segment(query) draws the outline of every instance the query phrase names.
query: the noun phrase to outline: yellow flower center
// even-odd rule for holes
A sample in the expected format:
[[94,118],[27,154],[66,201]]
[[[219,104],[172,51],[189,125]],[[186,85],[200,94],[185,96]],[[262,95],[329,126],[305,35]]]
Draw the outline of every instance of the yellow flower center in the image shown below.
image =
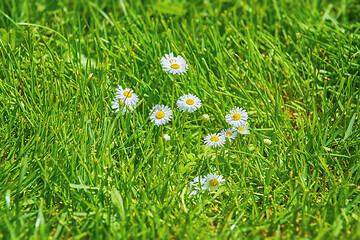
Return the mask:
[[193,105],[194,104],[194,100],[190,99],[187,99],[186,102],[188,105]]
[[244,132],[245,128],[246,127],[241,127],[240,129],[239,127],[239,132]]
[[213,136],[209,139],[212,141],[218,142],[220,140],[219,137],[215,136]]
[[128,98],[130,98],[132,95],[133,94],[129,91],[124,91],[124,95]]
[[210,186],[214,187],[218,185],[219,183],[217,179],[214,179],[210,181]]
[[158,119],[162,119],[165,115],[166,114],[162,111],[158,111],[156,114],[156,116]]
[[175,63],[176,64],[172,64],[171,67],[173,69],[178,69],[181,67],[179,65]]
[[238,113],[234,113],[232,117],[234,121],[235,120],[236,121],[240,119],[241,117],[242,116]]
[[226,132],[226,136],[229,137],[233,136],[232,135],[232,133],[230,132]]

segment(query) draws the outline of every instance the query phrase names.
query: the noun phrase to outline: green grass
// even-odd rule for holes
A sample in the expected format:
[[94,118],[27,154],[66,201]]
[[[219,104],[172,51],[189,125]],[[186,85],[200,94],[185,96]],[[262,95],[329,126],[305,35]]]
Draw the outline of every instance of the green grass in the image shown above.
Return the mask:
[[[196,1],[50,0],[0,1],[0,239],[309,239],[360,239],[360,164],[360,131],[359,127],[360,99],[360,7],[356,0],[322,1],[263,0],[237,1]],[[188,73],[176,78],[175,99],[186,93],[196,94],[204,104],[197,112],[185,115],[175,109],[173,121],[162,129],[171,136],[171,141],[163,141],[160,129],[149,122],[149,110],[156,104],[172,105],[172,76],[163,71],[159,59],[168,52],[183,55],[189,65]],[[220,173],[216,170],[215,151],[205,146],[203,140],[207,133],[213,133],[229,127],[224,116],[235,106],[248,110],[251,134],[245,136],[219,150]],[[141,100],[133,113],[123,116],[110,109],[117,85],[133,88]],[[193,197],[188,194],[190,182],[197,176],[208,173],[222,174],[227,182],[216,192]],[[266,137],[273,143],[268,147],[262,142]],[[210,114],[210,122],[203,119],[202,114]]]

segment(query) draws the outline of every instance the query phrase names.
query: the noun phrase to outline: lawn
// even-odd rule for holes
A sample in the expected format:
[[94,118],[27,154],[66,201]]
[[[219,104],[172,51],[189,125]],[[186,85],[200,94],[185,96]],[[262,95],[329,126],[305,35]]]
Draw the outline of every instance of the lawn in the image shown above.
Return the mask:
[[[2,0],[0,4],[0,239],[291,239],[360,239],[360,71],[360,3],[356,0],[325,1],[261,0],[195,0],[191,1],[171,0]],[[178,99],[186,93],[201,99],[201,106],[192,112],[179,110]],[[171,65],[180,75],[164,71],[162,61],[170,52],[188,64]],[[232,128],[231,121],[248,125],[249,135],[240,128]],[[217,134],[228,128],[236,137],[232,139]],[[125,88],[126,99],[119,97],[119,86]],[[168,106],[168,110],[152,110],[155,105]],[[232,111],[242,108],[240,121]],[[133,106],[121,108],[132,100]]]

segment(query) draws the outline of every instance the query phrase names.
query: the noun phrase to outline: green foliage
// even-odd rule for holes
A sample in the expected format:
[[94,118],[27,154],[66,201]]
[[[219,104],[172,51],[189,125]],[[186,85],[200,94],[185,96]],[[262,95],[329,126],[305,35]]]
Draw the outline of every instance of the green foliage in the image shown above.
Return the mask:
[[[359,239],[360,195],[359,181],[360,133],[358,122],[360,111],[360,59],[360,9],[356,0],[338,1],[309,1],[271,0],[257,1],[208,0],[182,1],[159,0],[143,1],[107,0],[22,0],[0,1],[0,239],[220,239]],[[219,168],[226,181],[216,193],[205,193],[197,197],[189,195],[189,184],[195,177],[216,171],[216,151],[205,146],[203,140],[207,133],[213,133],[229,127],[224,116],[235,106],[248,110],[251,135],[242,136],[219,151]],[[170,52],[183,55],[189,65],[188,73],[176,78],[175,99],[186,93],[196,94],[204,104],[196,113],[184,114],[175,109],[173,121],[161,128],[149,122],[149,110],[156,104],[172,105],[172,77],[161,69],[160,58]],[[134,113],[123,116],[110,109],[117,85],[132,88],[141,99]],[[266,137],[273,143],[268,147],[262,142]],[[170,142],[163,139],[164,132],[171,136]],[[204,120],[202,114],[210,114],[210,120]]]

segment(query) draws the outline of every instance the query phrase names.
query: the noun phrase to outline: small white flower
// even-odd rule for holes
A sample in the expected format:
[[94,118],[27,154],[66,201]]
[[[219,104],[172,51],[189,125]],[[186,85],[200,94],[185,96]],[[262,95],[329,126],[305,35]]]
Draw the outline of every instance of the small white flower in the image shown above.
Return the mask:
[[118,97],[115,96],[112,102],[112,109],[116,110],[116,112],[121,111],[122,116],[123,115],[134,110],[136,108],[133,106],[127,106],[125,105],[123,100],[118,98]]
[[163,137],[163,138],[168,141],[172,138],[167,134],[164,134]]
[[197,96],[190,94],[186,94],[182,96],[181,96],[177,102],[177,105],[180,110],[184,112],[186,111],[190,112],[190,113],[195,111],[201,107],[202,106],[201,101]]
[[210,147],[220,147],[224,146],[225,142],[225,136],[219,133],[215,133],[217,134],[208,134],[204,139],[206,145]]
[[225,181],[225,180],[222,175],[210,174],[208,174],[205,178],[204,184],[204,188],[209,190],[210,191],[214,191],[218,189],[221,185],[221,183]]
[[203,188],[205,180],[203,177],[199,176],[197,177],[195,177],[193,181],[190,184],[190,193],[188,194],[193,195],[195,195],[199,193],[199,191],[203,190],[205,188]]
[[230,114],[226,115],[226,121],[234,127],[239,127],[243,125],[246,121],[248,118],[248,113],[244,110],[241,108],[236,107],[230,111]]
[[237,132],[241,134],[250,134],[250,132],[246,121],[244,124],[237,128]]
[[221,131],[221,134],[225,136],[225,138],[231,141],[231,140],[236,138],[237,136],[237,132],[232,129],[225,129]]
[[203,187],[205,180],[203,177],[199,176],[197,177],[195,177],[193,181],[190,184],[192,188],[198,190],[202,190],[203,188]]
[[167,106],[161,105],[157,105],[153,107],[150,113],[150,120],[157,126],[165,124],[168,122],[170,122],[172,117],[172,110]]
[[163,70],[173,74],[175,75],[176,74],[182,75],[183,74],[187,71],[188,67],[188,66],[185,59],[181,56],[179,55],[175,57],[173,53],[168,53],[170,54],[165,54],[165,56],[160,59],[162,60],[160,60],[163,67]]
[[192,195],[190,196],[197,195],[199,192],[195,190],[193,190],[188,194]]
[[117,86],[119,87],[116,90],[116,97],[123,100],[123,101],[126,106],[130,106],[135,107],[139,100],[138,96],[134,93],[132,89],[128,88],[123,89],[121,86]]
[[202,117],[206,120],[210,120],[210,116],[208,114],[204,114]]
[[263,140],[266,145],[269,145],[273,142],[269,139],[265,139]]

